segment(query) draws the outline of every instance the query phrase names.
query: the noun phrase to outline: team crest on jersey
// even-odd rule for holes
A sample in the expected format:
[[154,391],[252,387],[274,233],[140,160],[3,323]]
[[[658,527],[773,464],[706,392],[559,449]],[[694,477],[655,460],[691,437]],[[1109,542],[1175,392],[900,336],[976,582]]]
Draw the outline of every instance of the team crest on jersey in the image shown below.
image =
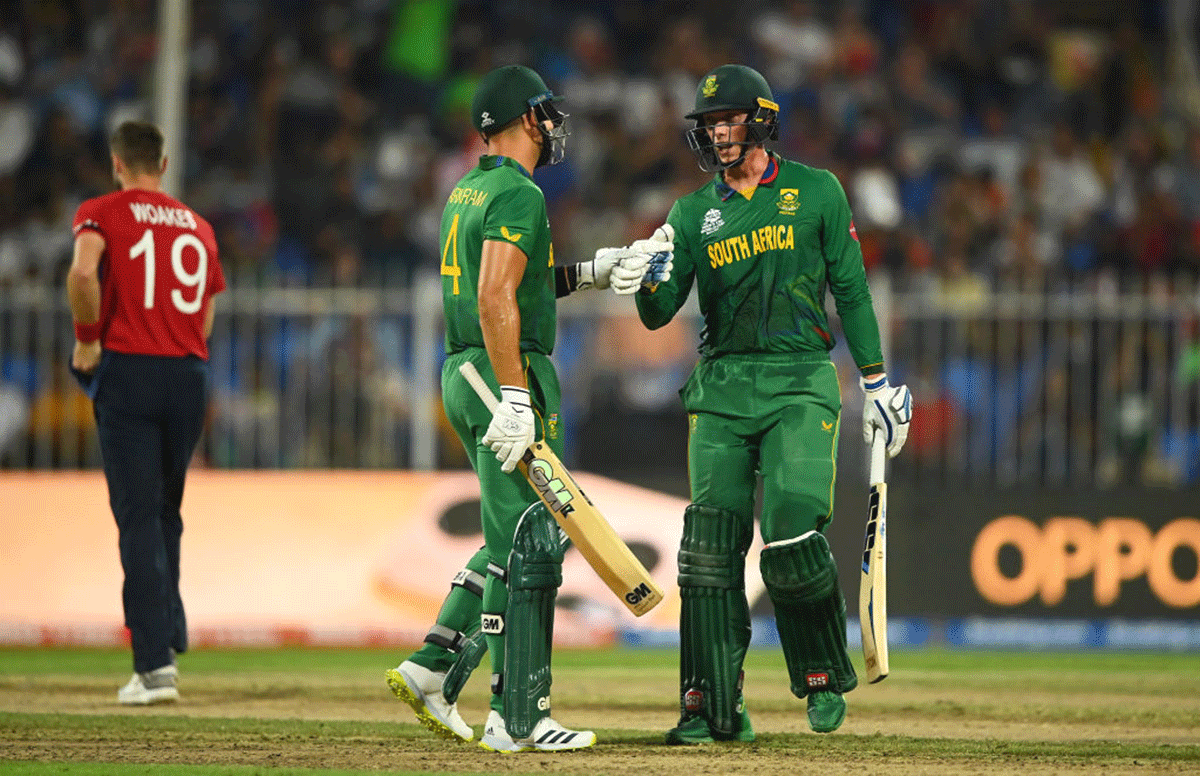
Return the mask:
[[700,231],[702,235],[709,235],[714,233],[724,226],[724,222],[720,210],[716,208],[711,208],[706,213],[701,224]]
[[547,419],[547,437],[551,439],[558,439],[557,428],[559,419],[557,413],[551,413]]
[[717,81],[717,77],[715,74],[708,76],[703,86],[703,96],[706,98],[712,98],[716,93],[718,88]]
[[790,215],[795,213],[800,208],[799,193],[797,188],[785,188],[780,190],[777,202],[777,206],[780,213]]

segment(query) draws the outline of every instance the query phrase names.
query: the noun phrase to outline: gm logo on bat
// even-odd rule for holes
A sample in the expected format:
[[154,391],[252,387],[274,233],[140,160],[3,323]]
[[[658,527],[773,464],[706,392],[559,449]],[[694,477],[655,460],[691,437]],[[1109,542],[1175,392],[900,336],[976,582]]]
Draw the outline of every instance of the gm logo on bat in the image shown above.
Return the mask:
[[561,479],[554,476],[554,468],[548,461],[534,456],[531,450],[527,450],[524,457],[528,470],[529,479],[537,489],[540,496],[554,512],[564,515],[570,515],[575,509],[569,504],[573,499],[573,495]]
[[631,605],[635,605],[641,602],[642,600],[651,595],[651,591],[647,583],[642,583],[625,594],[624,599]]

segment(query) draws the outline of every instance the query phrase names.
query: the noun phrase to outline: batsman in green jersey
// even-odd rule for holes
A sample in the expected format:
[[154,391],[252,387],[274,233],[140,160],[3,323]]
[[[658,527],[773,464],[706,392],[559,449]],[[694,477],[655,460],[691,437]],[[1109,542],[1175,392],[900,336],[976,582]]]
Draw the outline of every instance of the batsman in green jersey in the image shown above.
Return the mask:
[[822,531],[831,521],[841,403],[838,377],[828,354],[836,343],[823,306],[827,287],[832,293],[865,393],[864,437],[883,433],[891,457],[903,447],[911,415],[911,396],[906,386],[890,386],[885,374],[877,323],[847,199],[834,174],[780,158],[764,148],[778,134],[778,108],[764,77],[749,67],[725,64],[708,73],[698,87],[688,142],[704,170],[716,173],[714,181],[676,201],[662,230],[674,241],[674,274],[669,280],[639,290],[635,298],[642,322],[652,330],[669,322],[695,286],[704,320],[699,362],[681,392],[689,423],[688,464],[692,504],[686,510],[678,562],[681,593],[681,720],[666,736],[672,744],[755,738],[742,696],[742,664],[751,633],[744,583],[744,561],[752,540],[756,475],[763,479],[761,576],[772,601],[793,694],[807,699],[809,724],[817,733],[837,730],[846,715],[843,695],[858,683],[847,652],[845,609],[834,560]]
[[[558,751],[592,746],[595,733],[567,729],[550,717],[551,653],[555,598],[561,579],[565,536],[516,466],[527,446],[540,439],[561,456],[560,388],[551,359],[556,329],[556,298],[581,288],[610,288],[627,295],[639,289],[658,243],[643,240],[629,248],[602,248],[591,261],[556,269],[545,200],[530,174],[535,167],[561,161],[566,140],[565,115],[554,106],[555,97],[538,74],[522,65],[499,67],[483,77],[472,102],[472,120],[487,142],[488,152],[455,186],[444,208],[440,236],[447,355],[442,374],[443,406],[479,477],[484,545],[459,572],[423,647],[386,675],[391,690],[413,708],[422,724],[443,737],[469,742],[475,735],[456,709],[457,695],[486,651],[493,663],[491,709],[480,744],[494,751]],[[502,400],[490,411],[458,371],[465,362],[471,362]],[[670,272],[660,259],[655,276]]]

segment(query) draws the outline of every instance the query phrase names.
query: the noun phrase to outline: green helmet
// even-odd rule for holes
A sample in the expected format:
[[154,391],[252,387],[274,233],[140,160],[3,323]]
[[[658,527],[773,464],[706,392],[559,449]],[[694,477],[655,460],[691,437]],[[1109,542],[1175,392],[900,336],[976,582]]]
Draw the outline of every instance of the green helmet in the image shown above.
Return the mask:
[[754,69],[746,66],[734,64],[727,64],[718,67],[708,73],[697,88],[694,110],[685,117],[689,119],[698,119],[701,115],[711,112],[736,109],[746,109],[752,112],[762,104],[760,100],[764,101],[774,110],[778,111],[778,105],[774,102],[772,92],[764,77]]
[[472,99],[471,115],[474,128],[489,137],[533,108],[539,121],[547,120],[553,122],[553,130],[549,131],[539,125],[545,140],[538,166],[557,163],[563,158],[567,133],[564,123],[567,116],[554,106],[553,101],[561,98],[552,92],[541,77],[532,69],[519,65],[506,65],[492,70],[483,76]]
[[702,169],[711,172],[740,164],[745,155],[745,147],[741,157],[730,163],[721,163],[704,124],[704,114],[722,111],[743,110],[748,114],[745,123],[747,132],[743,147],[758,145],[778,138],[778,115],[779,107],[765,78],[751,67],[727,63],[712,70],[703,78],[697,89],[694,110],[684,117],[697,121],[697,125],[688,131],[687,137],[689,145],[698,158]]

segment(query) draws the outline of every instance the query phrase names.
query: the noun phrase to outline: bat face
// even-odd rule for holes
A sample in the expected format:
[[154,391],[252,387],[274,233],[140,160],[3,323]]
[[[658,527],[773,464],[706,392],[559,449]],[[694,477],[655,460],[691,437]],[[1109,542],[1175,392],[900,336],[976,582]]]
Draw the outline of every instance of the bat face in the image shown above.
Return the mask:
[[874,683],[882,680],[888,673],[886,580],[886,483],[879,483],[871,487],[869,499],[869,511],[864,543],[860,589],[859,610],[864,660],[868,681]]
[[[579,488],[555,453],[543,443],[534,443],[523,454],[518,467],[574,545],[608,586],[636,616],[641,616],[663,600],[663,594],[650,577],[646,569]],[[470,361],[461,364],[459,370],[489,410],[494,411],[499,401]]]
[[864,541],[864,548],[862,558],[862,571],[869,574],[872,551],[875,547],[877,530],[879,525],[880,507],[880,485],[870,487],[868,518]]
[[523,455],[520,467],[542,501],[579,551],[608,586],[636,616],[640,616],[651,610],[664,599],[664,595],[650,577],[649,573],[579,487],[552,450],[539,441],[530,446]]
[[[557,472],[554,462],[545,455],[551,451],[539,441],[526,450],[521,460],[523,472],[538,494],[540,498],[556,517],[571,515],[575,510],[575,495],[564,480],[565,472],[560,465]],[[574,490],[586,501],[586,496],[575,486]]]

